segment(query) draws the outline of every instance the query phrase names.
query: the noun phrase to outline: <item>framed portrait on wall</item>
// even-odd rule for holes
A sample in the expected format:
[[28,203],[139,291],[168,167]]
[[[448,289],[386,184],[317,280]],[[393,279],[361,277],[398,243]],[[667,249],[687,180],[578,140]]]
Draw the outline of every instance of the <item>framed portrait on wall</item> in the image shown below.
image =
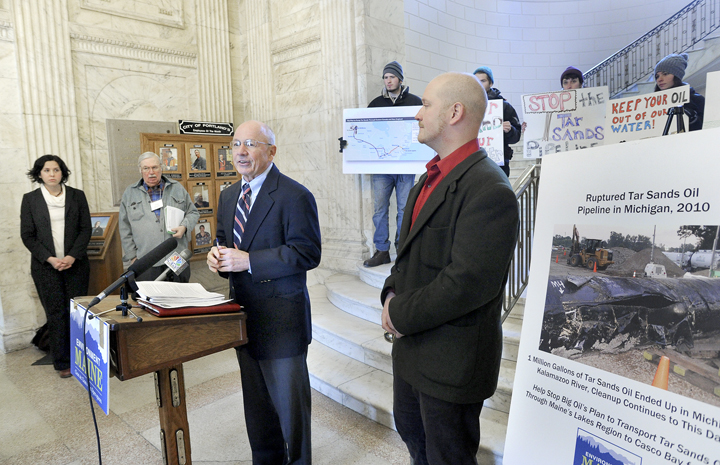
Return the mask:
[[209,144],[193,143],[186,143],[186,159],[188,174],[188,179],[209,178],[212,176],[212,164],[211,160],[208,160],[209,150]]
[[215,199],[215,194],[212,183],[208,181],[200,181],[188,180],[187,185],[187,189],[200,215],[211,215],[214,213]]
[[182,180],[184,171],[183,166],[183,161],[182,144],[180,144],[169,142],[156,142],[154,151],[160,158],[163,174],[168,178],[176,180]]
[[207,254],[212,247],[215,233],[215,219],[212,217],[204,217],[199,219],[193,231],[192,240],[193,254],[198,255]]
[[92,215],[92,223],[93,225],[91,233],[91,238],[104,239],[108,224],[111,218],[110,216],[96,216]]
[[232,148],[230,144],[214,144],[214,158],[216,178],[237,178],[238,176],[233,163]]
[[91,232],[91,238],[87,247],[87,255],[100,255],[101,251],[110,240],[113,233],[117,228],[118,222],[118,212],[97,212],[95,213],[91,213],[91,223],[92,227]]
[[217,207],[219,200],[221,192],[236,182],[238,181],[236,180],[221,179],[215,181],[215,195],[216,201],[215,206]]

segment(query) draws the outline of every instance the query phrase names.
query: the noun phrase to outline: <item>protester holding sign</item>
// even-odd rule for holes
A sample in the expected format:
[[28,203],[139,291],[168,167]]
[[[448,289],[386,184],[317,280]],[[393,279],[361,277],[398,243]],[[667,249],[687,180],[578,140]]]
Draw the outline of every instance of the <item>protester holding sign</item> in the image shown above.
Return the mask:
[[503,99],[503,120],[504,142],[504,164],[501,168],[509,178],[510,169],[509,163],[513,155],[513,150],[508,145],[518,143],[521,135],[521,126],[516,112],[510,103],[506,101],[497,88],[491,87],[494,83],[492,70],[486,66],[482,66],[477,68],[473,74],[478,78],[485,89],[488,100]]
[[582,72],[577,68],[570,66],[561,74],[560,82],[563,90],[582,89],[584,81]]
[[[569,66],[561,75],[560,79],[562,90],[575,90],[583,88],[584,81],[582,72],[579,69],[572,66]],[[523,122],[521,128],[521,133],[524,133],[527,127],[527,122]]]
[[[681,86],[688,85],[682,81],[688,62],[688,54],[684,53],[680,54],[671,54],[665,57],[658,62],[655,68],[655,79],[656,83],[655,92],[662,91]],[[684,113],[689,117],[689,131],[693,131],[702,129],[705,103],[705,98],[690,87],[689,94],[690,101],[684,104]]]
[[[376,251],[372,257],[364,261],[363,265],[368,268],[390,263],[389,216],[390,199],[394,188],[396,194],[397,216],[397,230],[394,243],[396,251],[399,250],[399,234],[401,227],[408,194],[414,183],[415,174],[372,174],[372,186],[374,202],[373,222],[375,229],[373,240]],[[368,108],[386,107],[417,106],[422,105],[422,100],[417,96],[409,92],[409,87],[403,84],[404,78],[402,66],[396,61],[392,61],[385,66],[382,76],[384,86],[380,96],[374,99],[369,103]]]
[[605,144],[605,117],[607,112],[608,90],[607,86],[554,91],[534,94],[526,94],[522,96],[524,120],[529,124],[524,136],[524,158],[538,158],[550,154],[592,147]]

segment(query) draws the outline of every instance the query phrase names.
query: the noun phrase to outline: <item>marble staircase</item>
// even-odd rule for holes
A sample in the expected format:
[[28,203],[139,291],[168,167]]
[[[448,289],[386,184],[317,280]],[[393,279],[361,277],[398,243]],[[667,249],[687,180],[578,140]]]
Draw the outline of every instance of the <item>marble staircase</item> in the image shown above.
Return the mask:
[[[309,348],[308,363],[312,387],[341,404],[381,424],[394,429],[392,410],[392,385],[391,344],[384,340],[384,332],[380,325],[381,306],[379,300],[380,289],[390,271],[391,264],[366,269],[358,263],[358,275],[334,274],[325,279],[325,283],[312,286],[309,290],[312,303],[313,341]],[[523,306],[516,306],[504,325],[504,338],[503,357],[498,388],[494,396],[486,401],[481,416],[481,446],[478,456],[482,463],[501,464],[502,458],[522,320]]]
[[509,179],[510,183],[514,185],[515,180],[524,172],[526,168],[539,162],[535,159],[527,159],[523,158],[523,144],[524,140],[522,137],[518,144],[512,145],[514,152],[514,156],[510,163],[510,174]]

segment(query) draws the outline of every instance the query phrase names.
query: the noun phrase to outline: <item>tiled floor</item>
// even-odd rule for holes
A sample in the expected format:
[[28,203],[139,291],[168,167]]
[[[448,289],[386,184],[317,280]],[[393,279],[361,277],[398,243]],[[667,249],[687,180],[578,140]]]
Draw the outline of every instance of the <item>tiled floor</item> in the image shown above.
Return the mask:
[[[60,379],[50,365],[30,366],[44,354],[33,347],[0,356],[0,464],[54,465],[59,464],[92,464],[98,462],[94,429],[86,392],[74,378]],[[250,452],[243,419],[242,394],[234,350],[229,350],[184,364],[193,462],[201,464],[250,464]],[[407,464],[409,460],[403,444],[396,432],[373,422],[313,391],[313,461],[317,464],[365,464],[370,465]],[[142,377],[122,382],[112,378],[110,385],[111,412],[107,416],[96,407],[96,411],[104,464],[162,464],[159,448],[159,423],[155,404],[152,374]]]

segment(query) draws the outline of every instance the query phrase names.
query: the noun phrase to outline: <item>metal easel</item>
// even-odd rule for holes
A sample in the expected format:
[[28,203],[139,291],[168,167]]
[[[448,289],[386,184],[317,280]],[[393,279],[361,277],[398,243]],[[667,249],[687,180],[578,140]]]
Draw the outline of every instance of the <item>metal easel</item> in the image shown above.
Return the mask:
[[676,121],[677,125],[677,133],[682,133],[686,132],[683,115],[684,113],[684,106],[678,106],[669,108],[667,114],[668,117],[662,134],[664,136],[669,134],[669,132],[673,118],[677,117]]

